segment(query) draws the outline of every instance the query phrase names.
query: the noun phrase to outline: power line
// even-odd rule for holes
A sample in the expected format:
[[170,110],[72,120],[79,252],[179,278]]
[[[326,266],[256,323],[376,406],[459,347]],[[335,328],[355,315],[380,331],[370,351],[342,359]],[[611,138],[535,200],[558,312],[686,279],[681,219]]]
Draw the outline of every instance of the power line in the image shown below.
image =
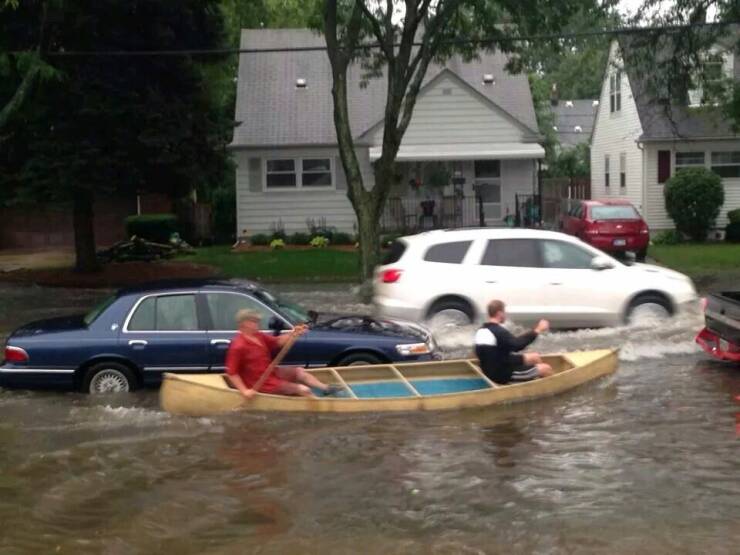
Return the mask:
[[[740,21],[731,21],[681,25],[668,25],[645,27],[623,27],[619,28],[556,34],[550,34],[508,37],[493,37],[478,39],[452,39],[442,42],[442,44],[459,46],[468,45],[487,45],[511,43],[577,39],[601,36],[633,35],[647,33],[673,32],[687,30],[694,28],[714,28],[740,25]],[[238,54],[247,54],[327,51],[327,46],[307,46],[303,47],[289,47],[257,49],[251,48],[195,49],[161,50],[119,50],[97,51],[47,51],[43,54],[48,57],[139,57],[162,56],[222,56]],[[369,43],[356,46],[354,50],[371,50],[381,48],[379,43]],[[30,50],[6,52],[13,55],[35,52]],[[421,42],[415,42],[413,46],[422,46]]]

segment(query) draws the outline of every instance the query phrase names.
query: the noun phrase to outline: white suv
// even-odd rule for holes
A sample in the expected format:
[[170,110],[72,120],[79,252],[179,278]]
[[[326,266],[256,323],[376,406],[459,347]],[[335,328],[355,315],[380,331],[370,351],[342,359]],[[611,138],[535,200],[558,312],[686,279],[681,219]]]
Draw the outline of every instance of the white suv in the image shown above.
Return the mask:
[[611,326],[626,323],[637,307],[656,309],[673,315],[682,304],[694,302],[698,298],[690,278],[669,269],[645,264],[627,265],[569,235],[542,230],[488,228],[484,229],[437,230],[401,238],[393,243],[382,264],[375,270],[374,301],[378,315],[419,321],[428,320],[434,325],[440,320],[462,324],[483,321],[489,300],[498,299],[505,301],[510,318],[519,324],[528,325],[541,318],[549,319],[553,327],[565,328]]

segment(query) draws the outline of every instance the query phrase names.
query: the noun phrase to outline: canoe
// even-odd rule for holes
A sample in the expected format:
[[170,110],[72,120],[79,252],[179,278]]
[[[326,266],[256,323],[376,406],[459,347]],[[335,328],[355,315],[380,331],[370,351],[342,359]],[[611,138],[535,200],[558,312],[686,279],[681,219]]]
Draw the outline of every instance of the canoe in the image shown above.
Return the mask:
[[238,410],[288,412],[309,412],[324,413],[421,411],[448,410],[489,406],[535,399],[562,393],[583,384],[614,372],[618,364],[617,350],[608,349],[548,355],[542,358],[554,368],[553,376],[528,382],[497,386],[481,372],[476,359],[468,359],[407,363],[318,368],[308,370],[324,383],[337,385],[343,389],[338,395],[330,397],[293,397],[259,393],[247,402],[238,391],[228,387],[223,374],[165,374],[160,391],[160,405],[166,411],[173,414],[194,416],[210,416]]

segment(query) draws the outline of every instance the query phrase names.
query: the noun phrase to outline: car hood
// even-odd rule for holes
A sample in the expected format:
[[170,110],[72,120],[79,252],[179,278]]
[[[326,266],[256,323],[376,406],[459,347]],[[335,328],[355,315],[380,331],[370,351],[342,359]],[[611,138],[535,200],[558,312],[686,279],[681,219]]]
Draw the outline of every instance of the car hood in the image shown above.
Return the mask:
[[20,337],[27,337],[47,333],[52,333],[72,331],[86,328],[83,314],[76,315],[66,316],[40,320],[23,325],[14,331],[11,336],[15,338]]
[[648,274],[657,275],[675,280],[688,281],[692,280],[687,276],[678,272],[665,267],[649,264],[637,263],[632,266],[635,270],[644,272]]
[[336,317],[319,321],[311,328],[320,331],[327,331],[341,333],[362,334],[413,341],[426,342],[431,340],[431,333],[424,327],[415,323],[401,320],[389,319],[380,319],[366,315],[354,316]]

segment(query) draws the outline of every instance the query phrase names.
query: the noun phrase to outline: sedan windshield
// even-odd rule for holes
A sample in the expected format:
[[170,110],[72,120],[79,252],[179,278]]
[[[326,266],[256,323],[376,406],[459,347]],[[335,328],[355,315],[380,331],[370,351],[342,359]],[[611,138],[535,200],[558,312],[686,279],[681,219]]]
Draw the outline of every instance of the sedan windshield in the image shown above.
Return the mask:
[[304,308],[297,304],[280,298],[263,289],[258,289],[253,292],[257,298],[287,318],[292,325],[294,325],[306,322],[310,320],[308,313]]
[[613,205],[609,206],[593,206],[591,209],[591,215],[593,220],[625,220],[640,219],[640,217],[636,210],[631,205]]

